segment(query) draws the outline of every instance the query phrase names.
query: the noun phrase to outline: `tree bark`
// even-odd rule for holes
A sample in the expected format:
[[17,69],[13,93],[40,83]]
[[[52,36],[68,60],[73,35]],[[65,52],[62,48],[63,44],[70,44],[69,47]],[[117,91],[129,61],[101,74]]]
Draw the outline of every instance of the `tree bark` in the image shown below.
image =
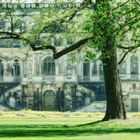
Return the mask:
[[117,67],[117,61],[116,48],[109,45],[105,47],[105,52],[103,51],[102,53],[108,52],[107,51],[111,53],[111,55],[102,60],[103,62],[103,66],[105,81],[105,85],[107,100],[107,105],[105,117],[104,116],[103,121],[106,121],[112,119],[126,119],[126,114],[124,104],[122,93],[121,81],[120,80],[119,73]]

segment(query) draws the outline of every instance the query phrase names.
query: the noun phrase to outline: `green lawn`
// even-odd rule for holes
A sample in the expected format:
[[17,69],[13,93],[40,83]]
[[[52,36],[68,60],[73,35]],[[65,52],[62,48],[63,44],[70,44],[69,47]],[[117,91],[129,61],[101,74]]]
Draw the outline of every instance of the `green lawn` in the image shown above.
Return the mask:
[[140,140],[140,120],[139,116],[137,117],[131,117],[127,120],[123,121],[117,121],[119,120],[114,121],[104,122],[100,122],[101,117],[99,116],[94,117],[94,115],[89,117],[85,117],[81,116],[75,117],[59,117],[37,118],[6,118],[0,117],[0,140],[68,140],[120,140]]

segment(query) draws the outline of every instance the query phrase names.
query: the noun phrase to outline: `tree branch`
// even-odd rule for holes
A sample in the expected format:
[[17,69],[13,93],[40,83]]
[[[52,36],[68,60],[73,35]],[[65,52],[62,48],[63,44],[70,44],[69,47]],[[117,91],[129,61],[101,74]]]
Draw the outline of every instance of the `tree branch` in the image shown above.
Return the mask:
[[22,40],[29,44],[32,49],[31,45],[32,47],[32,42],[29,40],[25,38],[18,36],[3,36],[5,37],[0,37],[0,40],[7,39],[13,39]]
[[137,2],[137,0],[134,0],[137,5],[140,6],[140,3]]
[[91,39],[94,37],[88,37],[83,39],[82,39],[76,43],[58,52],[57,53],[56,47],[51,45],[38,47],[31,46],[32,50],[34,51],[45,50],[49,49],[53,51],[53,55],[55,59],[57,59],[64,55],[69,53],[79,48]]
[[137,48],[137,46],[140,46],[140,44],[137,45],[129,47],[125,47],[120,45],[118,46],[117,47],[117,48],[126,50],[133,49]]
[[[136,23],[139,22],[140,18],[140,17],[138,17],[140,14],[140,13],[132,17],[123,24],[122,25],[118,25],[120,26],[119,31],[124,29],[125,27],[130,25],[131,26]],[[118,33],[117,31],[116,35]]]
[[86,43],[91,39],[94,37],[88,37],[90,38],[85,38],[79,41],[73,45],[71,45],[71,46],[60,51],[54,54],[54,58],[57,59],[62,56],[71,52],[77,49]]
[[[37,42],[40,37],[41,33],[46,29],[53,25],[55,26],[56,24],[59,25],[65,22],[72,20],[77,12],[76,9],[72,14],[68,16],[69,15],[67,15],[60,19],[53,21],[49,24],[43,27],[39,32],[37,36],[34,40],[33,48],[34,46],[35,48],[35,46]],[[70,17],[69,18],[69,19],[66,18]]]
[[131,25],[127,27],[129,28],[125,30],[119,35],[121,36],[131,30],[131,26],[139,22],[140,18],[136,19],[135,20],[135,21],[128,23]]
[[120,5],[121,6],[116,7],[113,9],[112,10],[112,11],[116,10],[121,7],[125,6],[130,0],[127,0],[127,1]]
[[45,50],[49,49],[53,51],[54,54],[58,53],[56,51],[56,47],[51,45],[47,45],[49,46],[36,47],[32,47],[31,45],[32,50],[34,51]]
[[19,36],[21,35],[16,33],[5,31],[0,31],[0,34],[11,36]]
[[46,29],[53,25],[57,25],[55,24],[59,25],[64,23],[69,22],[75,17],[77,12],[84,9],[90,2],[91,4],[91,0],[84,0],[82,4],[80,5],[83,5],[72,12],[72,13],[67,15],[60,19],[53,21],[48,25],[43,27],[38,34],[38,35],[35,39],[33,46],[34,48],[37,42],[40,37],[41,33]]
[[[138,48],[139,46],[140,48],[140,44],[138,44],[138,45],[134,47],[130,47],[130,49],[125,52],[123,56],[118,63],[119,64],[121,64],[123,60],[124,60],[128,53]],[[124,47],[123,46],[123,48],[124,48]],[[129,48],[129,47],[128,46],[128,48]]]

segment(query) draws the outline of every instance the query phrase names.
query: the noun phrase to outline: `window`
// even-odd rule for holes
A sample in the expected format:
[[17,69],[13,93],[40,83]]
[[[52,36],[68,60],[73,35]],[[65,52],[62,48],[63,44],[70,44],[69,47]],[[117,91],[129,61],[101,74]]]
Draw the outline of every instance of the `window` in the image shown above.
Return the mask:
[[86,59],[85,58],[83,65],[83,76],[86,76],[84,77],[88,76],[87,77],[90,76],[90,64],[88,60]]
[[53,57],[48,57],[44,59],[43,66],[43,74],[47,76],[54,76],[55,74],[55,61]]
[[51,37],[49,35],[47,39],[45,37],[45,40],[47,45],[51,45],[52,43]]
[[4,73],[3,63],[1,59],[0,61],[0,77],[2,77]]
[[62,46],[63,45],[63,41],[62,37],[56,37],[55,35],[54,40],[54,45],[57,46]]
[[72,37],[68,37],[70,38],[67,38],[67,45],[69,45],[73,44],[74,41],[73,41]]
[[131,55],[130,62],[130,73],[133,74],[138,74],[138,57],[133,55],[132,57]]
[[5,41],[6,40],[0,40],[0,48],[4,48],[7,47]]
[[92,71],[92,75],[94,75],[92,76],[97,75],[98,71],[97,70],[97,62],[95,62],[97,61],[93,62]]
[[67,65],[67,75],[70,79],[69,75],[70,77],[72,74],[72,67],[69,63],[69,65]]
[[123,61],[119,66],[119,73],[122,74],[126,74],[126,61]]
[[104,75],[103,64],[101,62],[99,65],[99,76],[101,81],[104,81]]
[[0,29],[4,29],[5,25],[5,23],[3,19],[0,19]]
[[14,62],[12,69],[12,76],[20,76],[20,67],[19,60],[16,59]]
[[12,42],[12,46],[10,47],[19,48],[20,48],[20,42],[17,40],[13,40]]
[[99,67],[99,73],[102,77],[104,75],[103,68],[103,64],[100,64]]

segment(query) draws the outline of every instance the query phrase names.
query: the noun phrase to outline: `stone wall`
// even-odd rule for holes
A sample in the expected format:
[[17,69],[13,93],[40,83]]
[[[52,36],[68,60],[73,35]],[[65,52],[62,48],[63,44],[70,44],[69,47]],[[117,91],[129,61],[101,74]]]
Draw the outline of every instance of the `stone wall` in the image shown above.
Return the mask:
[[[89,83],[85,83],[81,84],[73,83],[35,83],[29,82],[31,83],[17,84],[13,84],[13,86],[10,86],[9,84],[1,85],[5,90],[6,92],[2,93],[1,91],[0,102],[0,103],[5,104],[5,105],[17,110],[26,109],[36,110],[53,111],[75,111],[79,110],[92,111],[105,111],[105,106],[107,105],[100,105],[105,102],[105,91],[99,89],[103,89],[103,83],[94,83],[96,82]],[[126,110],[134,112],[133,111],[137,112],[140,111],[140,83],[138,82],[133,82],[123,81],[122,84],[124,100],[126,106]],[[89,85],[91,86],[87,86],[87,84]],[[99,99],[99,95],[101,96]]]

